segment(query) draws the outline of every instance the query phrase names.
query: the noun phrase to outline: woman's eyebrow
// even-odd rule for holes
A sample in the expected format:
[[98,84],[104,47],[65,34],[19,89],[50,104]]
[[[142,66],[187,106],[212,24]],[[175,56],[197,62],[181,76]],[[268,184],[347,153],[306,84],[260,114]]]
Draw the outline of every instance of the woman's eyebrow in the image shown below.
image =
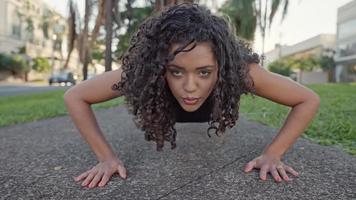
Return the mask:
[[[210,66],[210,68],[214,68],[216,66],[214,65],[203,65],[205,66],[201,66],[196,68],[197,70],[209,68]],[[185,70],[185,68],[178,65],[173,64],[169,64],[168,67],[175,67],[180,69]]]

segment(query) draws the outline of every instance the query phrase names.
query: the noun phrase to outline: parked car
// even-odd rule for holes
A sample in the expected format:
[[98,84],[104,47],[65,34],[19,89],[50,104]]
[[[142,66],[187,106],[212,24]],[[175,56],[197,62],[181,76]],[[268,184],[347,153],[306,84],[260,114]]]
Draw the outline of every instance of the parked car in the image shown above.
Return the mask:
[[76,76],[74,76],[72,72],[59,72],[61,73],[56,73],[50,76],[49,81],[48,79],[49,85],[52,85],[54,83],[65,83],[67,86],[67,83],[71,83],[69,84],[74,85],[76,84]]

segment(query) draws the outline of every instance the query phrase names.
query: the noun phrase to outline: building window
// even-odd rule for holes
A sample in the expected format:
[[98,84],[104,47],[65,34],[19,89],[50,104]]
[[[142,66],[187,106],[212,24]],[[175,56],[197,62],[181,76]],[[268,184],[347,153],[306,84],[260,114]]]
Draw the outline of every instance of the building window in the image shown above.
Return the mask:
[[341,39],[346,38],[355,34],[356,34],[356,19],[352,19],[352,20],[347,21],[340,24],[339,23],[338,30],[338,38]]
[[18,25],[14,25],[13,23],[12,28],[12,36],[13,36],[18,39],[22,38],[21,37],[21,27]]
[[14,38],[21,39],[21,20],[19,16],[17,15],[13,15],[15,16],[11,19],[13,19],[11,23],[11,33]]
[[344,57],[354,55],[356,55],[356,41],[352,41],[354,42],[346,43],[342,43],[338,45],[339,53],[340,57]]

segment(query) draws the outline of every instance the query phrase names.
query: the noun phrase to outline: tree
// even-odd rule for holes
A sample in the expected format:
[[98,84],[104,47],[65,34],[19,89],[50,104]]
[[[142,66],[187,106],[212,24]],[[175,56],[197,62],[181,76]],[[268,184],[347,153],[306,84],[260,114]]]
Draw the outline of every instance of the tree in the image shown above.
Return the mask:
[[115,0],[106,0],[105,3],[105,28],[106,32],[105,43],[106,48],[105,49],[105,71],[111,71],[112,69],[112,46],[113,26],[113,5],[115,2]]
[[32,66],[32,70],[33,69],[38,72],[46,72],[50,71],[51,67],[51,65],[47,58],[45,58],[37,57],[39,58],[35,58],[31,61],[33,62]]
[[[86,80],[88,75],[88,67],[91,62],[92,57],[91,56],[91,50],[94,46],[99,33],[100,28],[103,24],[104,20],[104,0],[95,1],[93,0],[86,0],[85,5],[84,24],[82,29],[78,25],[81,21],[75,4],[74,4],[73,0],[69,0],[69,11],[70,15],[68,20],[69,28],[69,45],[67,58],[65,63],[64,68],[67,68],[70,58],[72,52],[75,46],[76,42],[80,60],[83,65],[82,71],[83,73],[83,80]],[[89,35],[89,23],[93,13],[93,9],[96,3],[98,4],[98,14],[96,18],[94,28]]]
[[300,78],[301,78],[304,71],[313,71],[313,69],[317,68],[321,68],[322,64],[322,60],[317,56],[312,55],[308,55],[303,57],[298,58],[292,57],[285,57],[272,62],[268,65],[268,69],[273,72],[287,76],[288,76],[292,73],[292,69],[299,69],[300,71]]
[[257,23],[257,18],[255,14],[254,8],[254,4],[249,0],[228,0],[220,9],[220,11],[227,14],[230,18],[235,27],[236,34],[241,37],[249,41],[253,41]]
[[165,8],[166,7],[176,5],[183,3],[190,3],[199,2],[196,0],[156,0],[155,3],[155,10],[156,12],[161,10]]
[[280,74],[286,76],[290,76],[292,72],[292,68],[291,63],[294,61],[290,59],[292,58],[281,58],[283,59],[279,59],[270,63],[268,66],[269,71]]
[[12,57],[10,55],[6,54],[0,53],[0,71],[2,71],[11,70],[11,66],[10,66],[12,61]]
[[30,69],[28,64],[24,58],[22,56],[18,55],[12,55],[11,70],[12,68],[13,73],[18,74],[23,74],[29,72]]
[[254,36],[257,25],[261,31],[262,41],[262,45],[261,54],[264,55],[264,50],[266,31],[270,29],[274,18],[276,14],[282,6],[282,22],[286,15],[288,10],[289,0],[233,0],[228,0],[222,7],[221,11],[227,14],[232,20],[237,30],[236,34],[250,41],[254,40]]
[[[125,10],[119,13],[115,10],[116,18],[115,16],[116,31],[113,32],[117,34],[116,36],[119,40],[117,47],[115,51],[115,54],[117,58],[121,58],[121,57],[128,47],[129,45],[129,41],[133,33],[137,31],[138,27],[154,10],[154,2],[147,1],[145,6],[141,7],[134,7],[133,5],[135,1],[136,0],[128,0],[126,4],[125,5]],[[126,30],[122,31],[118,29]]]
[[[287,13],[289,2],[289,0],[274,0],[270,1],[266,0],[264,1],[264,5],[262,5],[262,0],[258,0],[258,2],[255,7],[256,8],[255,10],[258,24],[260,31],[261,29],[262,41],[262,47],[261,54],[264,55],[264,48],[265,42],[266,28],[270,29],[275,15],[281,6],[283,6],[283,9],[282,20],[284,19]],[[270,6],[270,7],[269,11],[267,6]],[[262,66],[263,64],[263,59],[262,61]],[[267,19],[267,15],[269,16]],[[271,1],[270,5],[269,4]]]
[[79,46],[80,52],[79,50],[80,56],[80,60],[83,64],[83,70],[82,68],[83,74],[83,80],[85,80],[87,79],[88,71],[88,66],[90,61],[90,57],[89,38],[88,40],[89,34],[89,22],[92,10],[92,1],[90,0],[85,0],[85,6],[84,23],[84,27],[81,33],[79,41]]

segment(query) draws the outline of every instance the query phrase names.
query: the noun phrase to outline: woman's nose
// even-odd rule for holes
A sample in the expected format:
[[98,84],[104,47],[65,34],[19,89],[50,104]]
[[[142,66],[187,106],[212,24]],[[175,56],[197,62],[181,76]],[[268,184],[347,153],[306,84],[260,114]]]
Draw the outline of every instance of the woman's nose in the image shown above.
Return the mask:
[[197,90],[198,86],[195,79],[192,75],[188,75],[183,86],[183,89],[187,92],[191,93]]

